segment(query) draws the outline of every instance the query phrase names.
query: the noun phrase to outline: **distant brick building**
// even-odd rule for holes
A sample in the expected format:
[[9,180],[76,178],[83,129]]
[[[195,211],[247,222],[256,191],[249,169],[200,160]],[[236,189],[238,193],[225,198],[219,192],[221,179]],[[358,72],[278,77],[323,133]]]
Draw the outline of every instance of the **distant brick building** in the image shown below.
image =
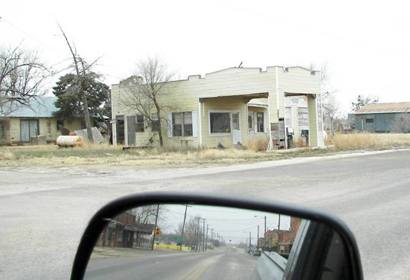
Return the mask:
[[97,246],[117,247],[130,248],[148,248],[150,245],[151,236],[154,228],[154,224],[142,224],[137,222],[136,217],[131,211],[125,212],[114,218],[107,226],[102,233],[97,243]]
[[[272,230],[268,230],[263,238],[267,241],[265,242],[263,247],[267,249],[273,250],[285,255],[289,254],[291,248],[296,237],[296,235],[300,226],[301,220],[300,218],[291,217],[290,226],[289,230],[276,229]],[[265,241],[260,241],[263,242]]]

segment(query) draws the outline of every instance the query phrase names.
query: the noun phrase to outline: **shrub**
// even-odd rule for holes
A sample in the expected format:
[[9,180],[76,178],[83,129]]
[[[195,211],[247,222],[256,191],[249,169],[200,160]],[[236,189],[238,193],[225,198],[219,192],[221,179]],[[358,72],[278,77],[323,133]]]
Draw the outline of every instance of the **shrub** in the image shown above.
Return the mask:
[[251,138],[248,143],[248,148],[251,150],[256,152],[261,151],[266,151],[268,147],[268,139],[264,136],[255,136]]
[[6,150],[7,151],[0,151],[0,160],[14,160],[16,158],[15,154],[11,152]]

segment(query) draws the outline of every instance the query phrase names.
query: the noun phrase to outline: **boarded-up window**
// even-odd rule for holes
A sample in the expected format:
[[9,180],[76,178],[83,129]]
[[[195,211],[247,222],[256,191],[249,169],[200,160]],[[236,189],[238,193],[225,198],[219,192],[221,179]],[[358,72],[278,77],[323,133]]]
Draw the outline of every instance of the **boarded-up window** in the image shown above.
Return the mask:
[[299,127],[308,127],[309,125],[308,112],[308,108],[307,108],[302,107],[298,108],[298,123]]
[[264,132],[264,113],[262,112],[257,112],[257,132]]
[[57,130],[60,131],[64,126],[64,121],[62,120],[57,120]]
[[142,115],[137,115],[136,118],[136,128],[135,126],[136,132],[144,132],[144,116]]
[[47,120],[47,130],[48,134],[51,134],[51,121],[49,120]]
[[229,133],[231,132],[230,119],[230,113],[221,113],[213,112],[211,113],[210,114],[210,132],[213,133]]
[[292,111],[291,107],[286,107],[285,110],[285,120],[286,126],[290,126],[291,128],[292,124],[292,122],[291,124],[292,120],[291,115],[292,115]]

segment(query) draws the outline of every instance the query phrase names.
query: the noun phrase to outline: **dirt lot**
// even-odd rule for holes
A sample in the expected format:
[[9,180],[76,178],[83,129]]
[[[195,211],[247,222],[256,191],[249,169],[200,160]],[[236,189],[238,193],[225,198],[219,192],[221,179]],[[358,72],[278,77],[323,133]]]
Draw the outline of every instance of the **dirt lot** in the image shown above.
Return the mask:
[[182,167],[232,164],[250,162],[278,160],[291,158],[319,156],[339,153],[348,151],[381,150],[396,148],[410,148],[410,134],[362,134],[339,134],[327,139],[328,148],[324,149],[318,149],[300,148],[288,150],[279,150],[268,152],[259,152],[249,149],[242,148],[222,149],[197,149],[163,148],[132,149],[124,150],[120,147],[115,147],[108,145],[87,145],[83,147],[69,148],[59,148],[55,145],[23,146],[0,147],[0,166],[51,166],[55,167],[72,166],[121,166],[144,167]]
[[284,151],[262,152],[255,152],[250,150],[234,149],[203,149],[193,150],[137,149],[123,150],[122,147],[114,147],[106,145],[96,145],[84,147],[70,148],[59,148],[54,145],[46,145],[42,146],[26,146],[6,147],[0,148],[0,166],[53,166],[57,167],[62,166],[82,166],[86,165],[123,166],[164,167],[207,165],[218,165],[249,162],[273,160],[284,159],[296,157],[313,156],[331,153],[336,151],[324,149],[303,149]]

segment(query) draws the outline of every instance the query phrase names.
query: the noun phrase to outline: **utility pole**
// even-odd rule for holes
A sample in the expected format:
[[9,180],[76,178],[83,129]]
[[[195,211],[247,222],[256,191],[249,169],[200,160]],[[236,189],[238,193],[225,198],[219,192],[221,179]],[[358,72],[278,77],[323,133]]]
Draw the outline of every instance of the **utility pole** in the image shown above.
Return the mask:
[[263,247],[266,248],[266,235],[267,227],[266,216],[264,216],[264,233],[263,242],[264,240],[263,245]]
[[211,232],[211,240],[213,247],[215,245],[214,242],[214,230],[212,227]]
[[257,225],[257,237],[256,248],[259,249],[259,225]]
[[251,238],[251,232],[249,232],[249,249],[252,245]]
[[155,221],[153,236],[152,240],[151,249],[154,250],[155,240],[156,236],[156,232],[158,220],[159,210],[159,204],[157,204],[156,214]]
[[205,250],[207,250],[208,244],[208,236],[209,224],[207,224],[206,235],[206,240],[205,245],[206,243],[205,247]]
[[202,246],[202,251],[205,251],[205,223],[206,219],[203,219],[203,231]]
[[186,219],[188,204],[186,204],[184,215],[183,223],[181,233],[181,242],[180,249],[182,252],[182,248],[184,239],[184,231],[185,227]]
[[200,219],[201,218],[197,217],[197,232],[196,236],[197,234],[196,239],[196,251],[199,252],[200,240]]
[[278,224],[278,230],[280,230],[281,219],[281,215],[279,213]]

